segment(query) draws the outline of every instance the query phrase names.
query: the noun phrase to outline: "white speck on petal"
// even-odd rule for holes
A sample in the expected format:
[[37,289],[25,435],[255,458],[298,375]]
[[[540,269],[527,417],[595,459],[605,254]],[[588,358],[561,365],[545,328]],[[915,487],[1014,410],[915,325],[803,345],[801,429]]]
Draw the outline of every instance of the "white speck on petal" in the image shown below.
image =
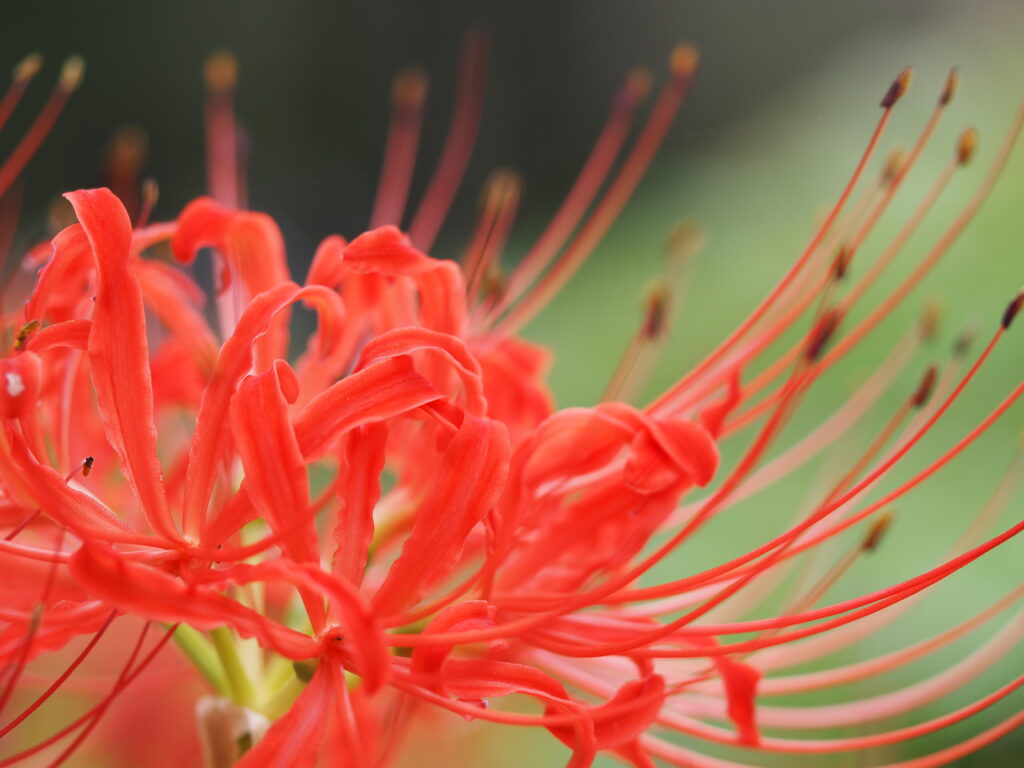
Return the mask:
[[25,390],[25,385],[23,379],[19,374],[12,372],[8,372],[6,375],[6,386],[7,394],[12,397],[16,397],[22,394]]

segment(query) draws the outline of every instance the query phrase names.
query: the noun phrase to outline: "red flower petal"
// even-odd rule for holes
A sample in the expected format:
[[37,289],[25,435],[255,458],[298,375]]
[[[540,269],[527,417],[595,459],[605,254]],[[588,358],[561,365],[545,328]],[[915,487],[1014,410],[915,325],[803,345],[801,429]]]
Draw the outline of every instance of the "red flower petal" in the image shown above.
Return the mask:
[[181,540],[170,516],[161,478],[161,469],[156,453],[156,434],[144,310],[140,288],[128,265],[131,239],[131,225],[124,207],[108,189],[74,191],[67,195],[89,240],[97,267],[97,290],[89,343],[90,368],[99,409],[108,440],[117,453],[144,515],[154,531],[170,540]]
[[237,764],[238,768],[311,768],[317,764],[320,749],[335,693],[331,681],[331,675],[326,663],[322,663],[317,669],[312,679],[285,715],[275,722],[256,746],[246,753]]
[[187,535],[195,536],[202,527],[218,464],[228,444],[228,435],[222,427],[227,417],[230,399],[240,380],[252,369],[253,347],[257,339],[268,332],[275,317],[293,302],[312,296],[318,300],[322,289],[312,288],[301,289],[294,284],[285,282],[255,297],[243,312],[234,331],[220,350],[211,378],[203,394],[190,449],[183,507],[183,527]]
[[467,416],[444,454],[432,489],[420,506],[411,532],[403,545],[401,554],[395,562],[373,600],[374,607],[382,616],[392,615],[416,603],[433,587],[446,577],[457,564],[464,543],[471,530],[496,503],[507,475],[510,448],[507,431],[502,424]]
[[94,264],[91,254],[90,242],[81,224],[73,224],[59,232],[52,240],[52,252],[49,259],[38,274],[32,293],[25,305],[25,320],[48,318],[57,321],[70,319],[72,311],[82,300],[85,281]]
[[303,456],[308,463],[319,459],[343,433],[358,426],[380,421],[400,415],[442,398],[426,379],[416,372],[410,359],[404,356],[381,360],[337,382],[314,398],[305,406],[295,419],[295,430]]
[[287,658],[304,659],[319,656],[320,644],[308,636],[277,623],[207,587],[186,584],[181,579],[151,567],[132,562],[110,549],[88,543],[74,553],[70,560],[71,573],[83,588],[110,606],[157,621],[183,622],[198,629],[209,629],[221,626],[232,626],[242,637],[256,637],[263,646],[271,648]]
[[524,482],[533,490],[544,484],[585,475],[603,467],[632,439],[634,432],[611,415],[593,409],[569,408],[560,411],[543,423],[534,433],[524,474]]
[[[494,626],[493,607],[483,600],[471,600],[445,608],[424,627],[424,634],[453,632]],[[448,693],[444,685],[444,679],[441,673],[453,646],[448,645],[436,646],[418,646],[412,652],[411,671],[424,686],[443,695]]]
[[167,543],[134,532],[129,526],[94,498],[71,487],[56,470],[37,461],[25,444],[23,437],[5,429],[0,432],[0,474],[4,487],[9,493],[17,489],[27,497],[21,500],[30,508],[38,506],[45,515],[55,520],[83,539],[96,538],[107,541],[145,543]]
[[373,511],[381,496],[380,475],[384,465],[387,431],[383,424],[370,424],[351,431],[343,438],[339,460],[339,468],[335,484],[335,491],[341,504],[334,533],[334,540],[337,546],[333,559],[332,571],[356,586],[361,584],[374,529]]
[[[231,402],[230,419],[236,446],[245,471],[247,490],[257,513],[264,518],[274,532],[282,535],[282,547],[287,556],[299,562],[319,563],[319,549],[314,517],[310,508],[308,475],[288,415],[288,403],[283,392],[281,378],[276,369],[264,374],[245,378]],[[321,630],[325,618],[322,599],[317,596],[303,593],[303,598],[315,630]]]
[[88,347],[88,338],[91,332],[92,320],[75,319],[52,324],[38,331],[30,336],[26,344],[26,349],[41,354],[50,349],[62,347],[67,347],[86,351]]
[[[438,358],[445,364],[445,368],[455,372],[461,381],[465,391],[466,406],[470,413],[482,417],[488,408],[483,392],[480,367],[461,340],[453,335],[416,327],[403,327],[386,332],[368,342],[361,353],[357,369],[364,368],[375,361],[416,352],[423,352]],[[436,379],[444,376],[434,377],[427,375],[437,384]]]
[[435,261],[415,248],[410,239],[394,226],[383,226],[360,235],[345,247],[343,254],[344,265],[347,270],[360,274],[377,273],[411,275],[429,271],[435,268]]
[[0,360],[0,416],[10,419],[18,418],[27,414],[34,408],[39,393],[42,371],[40,358],[32,352],[22,352],[13,357]]

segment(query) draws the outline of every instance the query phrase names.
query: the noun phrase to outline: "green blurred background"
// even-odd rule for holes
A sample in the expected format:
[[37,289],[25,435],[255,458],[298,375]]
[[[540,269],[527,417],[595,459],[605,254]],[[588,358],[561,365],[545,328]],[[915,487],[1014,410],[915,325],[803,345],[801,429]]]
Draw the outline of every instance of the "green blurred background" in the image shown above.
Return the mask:
[[[595,402],[640,316],[642,289],[659,267],[663,241],[681,217],[693,218],[709,233],[651,393],[660,391],[727,333],[783,272],[847,177],[878,114],[877,102],[897,71],[911,63],[918,74],[882,148],[910,144],[934,103],[950,65],[960,65],[963,86],[928,152],[853,267],[857,276],[922,197],[948,156],[962,127],[973,124],[981,132],[981,147],[867,303],[869,308],[925,252],[977,185],[1024,92],[1024,5],[1016,0],[977,2],[942,0],[839,2],[742,0],[714,3],[677,0],[480,3],[341,3],[189,0],[145,5],[126,2],[3,4],[1,66],[11,66],[30,50],[41,50],[49,61],[40,82],[53,78],[60,58],[78,52],[88,60],[86,80],[26,177],[22,244],[43,235],[46,210],[56,191],[101,183],[100,158],[109,136],[125,122],[143,125],[151,140],[147,172],[161,182],[157,218],[171,217],[204,188],[201,65],[210,51],[228,47],[240,58],[239,112],[252,142],[251,206],[273,214],[285,232],[294,269],[303,270],[317,242],[329,232],[357,235],[369,217],[385,135],[390,77],[402,66],[419,63],[431,74],[431,94],[413,200],[427,180],[447,124],[458,40],[471,21],[484,20],[495,32],[486,112],[466,182],[433,256],[457,256],[466,242],[481,182],[497,166],[513,166],[526,178],[526,194],[508,262],[523,254],[567,190],[625,70],[640,63],[660,74],[674,42],[692,40],[703,51],[699,77],[687,104],[635,199],[577,279],[526,332],[558,353],[552,379],[561,406]],[[989,203],[929,280],[846,362],[817,386],[781,444],[786,445],[823,418],[868,374],[930,296],[942,296],[943,332],[855,435],[863,444],[912,387],[930,359],[942,360],[963,324],[974,321],[985,338],[1024,277],[1023,240],[1024,149],[1018,149]],[[897,522],[879,553],[859,564],[829,598],[838,599],[885,586],[933,566],[995,485],[1018,446],[1021,411],[1016,407],[966,455],[899,503]],[[1014,541],[941,585],[924,605],[838,660],[849,662],[913,642],[970,615],[1021,582],[1024,545]],[[813,466],[726,514],[661,575],[681,576],[749,548],[787,521],[817,476]],[[558,765],[567,753],[548,734],[473,727],[462,738],[412,753],[406,765]],[[1012,335],[909,465],[919,467],[967,431],[1022,378],[1024,342]],[[871,765],[941,748],[1022,707],[1019,694],[949,732],[863,756],[766,760],[768,765]],[[938,715],[996,688],[1024,666],[1020,647],[974,684],[891,727]],[[918,665],[850,689],[849,696],[868,696],[908,683],[961,658],[988,629]],[[1024,739],[1018,733],[957,765],[1024,765]],[[46,94],[38,83],[0,140],[2,158]],[[1002,528],[1019,518],[1019,501],[1004,512]],[[711,751],[743,762],[739,750]]]

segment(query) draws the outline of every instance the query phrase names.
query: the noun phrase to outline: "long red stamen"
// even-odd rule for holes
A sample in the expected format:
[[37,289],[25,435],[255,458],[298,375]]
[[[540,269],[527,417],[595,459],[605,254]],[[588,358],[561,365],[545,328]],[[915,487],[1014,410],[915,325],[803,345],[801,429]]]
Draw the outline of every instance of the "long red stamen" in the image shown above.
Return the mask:
[[399,226],[405,209],[416,158],[422,124],[423,109],[427,93],[427,78],[421,71],[414,69],[400,73],[396,78],[392,90],[392,115],[378,188],[370,223],[371,228],[389,224]]
[[48,688],[24,710],[0,730],[0,738],[2,738],[32,714],[61,687],[90,653],[105,633],[117,615],[117,611],[112,611],[108,618],[83,649]]
[[[700,585],[729,573],[780,546],[786,546],[818,522],[850,501],[893,467],[934,425],[958,397],[989,356],[1005,330],[1002,326],[957,386],[910,438],[856,484],[840,496],[822,505],[814,514],[798,525],[745,555],[739,557],[696,575],[654,587],[619,593],[616,598],[634,600],[670,595]],[[868,508],[873,512],[889,505],[897,498],[951,459],[991,425],[1024,391],[1024,383],[1016,389],[977,427],[930,468]],[[791,556],[806,548],[798,544],[786,555]],[[857,521],[851,518],[843,523],[847,527]],[[693,521],[673,540],[693,526]],[[708,509],[709,502],[701,511]],[[862,514],[857,520],[867,516]]]
[[171,626],[145,656],[133,667],[134,660],[140,649],[146,634],[141,633],[134,649],[112,689],[102,700],[72,722],[44,740],[21,752],[0,760],[0,768],[20,762],[45,749],[85,724],[92,723],[86,726],[90,732],[99,719],[116,697],[146,669],[164,647],[173,635],[178,625]]
[[25,135],[0,168],[0,195],[4,194],[17,178],[38,149],[55,124],[69,97],[78,87],[84,74],[84,61],[78,57],[72,57],[64,63],[56,86],[42,110]]
[[239,139],[234,106],[234,95],[238,74],[237,61],[231,53],[219,52],[210,56],[205,65],[204,76],[207,92],[205,115],[207,166],[207,185],[210,196],[228,208],[239,208],[241,198],[239,163]]
[[498,263],[513,224],[522,192],[522,181],[516,172],[504,169],[494,172],[486,182],[481,201],[481,212],[477,227],[463,256],[463,272],[466,276],[467,296],[470,302],[481,298],[481,287],[487,277],[492,274]]
[[598,245],[625,206],[645,173],[667,133],[692,84],[697,64],[697,53],[694,47],[681,45],[673,53],[670,65],[670,76],[636,142],[611,185],[577,235],[568,245],[560,258],[530,291],[517,303],[497,326],[499,332],[514,333],[538,313],[575,273]]
[[510,276],[506,291],[492,312],[491,321],[515,302],[543,271],[568,239],[593,201],[607,176],[627,137],[638,106],[646,97],[650,89],[650,75],[644,69],[632,72],[614,99],[611,112],[578,176],[564,201],[542,234]]
[[12,73],[12,83],[0,102],[0,129],[4,126],[19,103],[21,98],[31,81],[41,69],[43,62],[42,56],[36,52],[27,56],[18,63]]
[[904,70],[894,82],[882,103],[883,112],[851,177],[833,208],[804,251],[779,282],[751,314],[714,350],[700,363],[661,396],[650,406],[650,410],[657,411],[688,390],[689,386],[726,355],[735,345],[761,318],[770,309],[815,253],[842,211],[876,148],[891,117],[891,109],[909,85],[911,70]]
[[409,228],[409,235],[415,245],[423,251],[429,252],[444,221],[464,174],[475,143],[483,108],[489,41],[489,34],[478,29],[467,34],[460,55],[459,70],[455,101],[449,129],[436,169]]

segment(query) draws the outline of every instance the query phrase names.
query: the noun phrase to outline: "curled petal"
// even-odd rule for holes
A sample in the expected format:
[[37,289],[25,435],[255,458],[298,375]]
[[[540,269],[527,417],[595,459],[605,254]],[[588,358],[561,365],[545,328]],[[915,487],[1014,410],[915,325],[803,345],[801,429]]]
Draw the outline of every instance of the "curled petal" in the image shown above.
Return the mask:
[[460,339],[452,335],[417,327],[403,327],[386,332],[370,341],[362,351],[357,369],[361,369],[378,360],[419,352],[429,353],[439,358],[459,376],[466,393],[467,408],[474,416],[483,416],[488,407],[484,398],[480,366]]
[[259,515],[264,518],[275,532],[288,531],[284,541],[284,549],[290,557],[300,562],[315,562],[319,560],[317,536],[310,508],[308,478],[287,411],[287,402],[277,370],[273,370],[264,374],[245,377],[231,403],[230,419],[235,441],[246,475],[248,492]]
[[728,387],[726,392],[720,400],[704,408],[700,413],[700,421],[711,434],[716,437],[720,434],[724,421],[741,402],[743,397],[740,381],[740,368],[735,368],[729,376]]
[[365,424],[381,421],[413,410],[443,398],[426,379],[417,373],[410,358],[403,356],[381,360],[337,382],[308,403],[296,417],[295,430],[301,452],[308,463],[320,458],[344,432]]
[[32,506],[38,506],[44,514],[60,523],[82,539],[97,538],[108,541],[144,543],[153,543],[153,538],[136,534],[129,526],[93,497],[72,488],[56,470],[39,462],[26,447],[23,437],[5,429],[0,431],[0,476],[8,492],[18,489],[27,496],[24,501]]
[[91,332],[92,320],[76,319],[52,324],[38,331],[30,336],[26,344],[26,349],[41,355],[50,349],[63,347],[77,349],[84,351],[88,349],[88,339]]
[[332,685],[332,676],[326,664],[322,663],[317,669],[309,683],[285,715],[275,722],[255,747],[245,754],[238,764],[238,768],[311,768],[316,765],[335,694]]
[[630,456],[625,467],[625,480],[628,486],[642,493],[655,493],[682,478],[701,486],[706,485],[713,477],[718,464],[719,455],[717,447],[708,431],[702,426],[683,421],[656,423],[643,431],[637,433],[630,446]]
[[[263,213],[227,209],[208,197],[194,200],[181,212],[171,245],[175,258],[184,263],[190,263],[202,247],[214,247],[223,259],[225,267],[221,274],[220,291],[225,290],[232,279],[239,279],[245,301],[290,280],[283,238],[275,220]],[[258,345],[257,357],[263,369],[275,359],[286,357],[287,348],[287,317],[281,316],[271,327]]]
[[[657,718],[664,700],[664,679],[658,675],[650,675],[642,679],[630,681],[621,687],[615,695],[604,704],[590,710],[594,726],[594,735],[598,749],[610,749],[625,746],[642,734]],[[574,733],[571,729],[551,728],[554,734],[571,746]]]
[[304,659],[318,656],[319,644],[311,638],[273,621],[209,588],[187,584],[171,575],[151,567],[131,562],[110,549],[94,544],[84,544],[70,559],[71,574],[86,591],[113,607],[157,621],[186,623],[197,629],[210,629],[221,626],[232,626],[242,637],[256,637],[262,646],[271,648],[287,658]]
[[266,214],[225,208],[210,198],[201,197],[189,204],[181,213],[171,244],[175,258],[181,263],[191,263],[202,247],[214,247],[227,259],[233,271],[240,276],[244,287],[254,296],[289,279],[283,241],[276,223]]
[[320,285],[336,289],[340,284],[346,270],[342,263],[343,253],[347,245],[346,240],[338,235],[331,235],[322,242],[315,252],[306,280],[306,285]]
[[[495,626],[493,606],[482,600],[471,600],[448,607],[441,611],[424,629],[424,634],[452,632]],[[441,672],[451,652],[453,646],[444,645],[440,646],[419,646],[413,650],[410,670],[420,678],[425,686],[443,695],[447,694]]]
[[315,287],[301,289],[295,284],[286,282],[276,286],[254,298],[243,312],[233,332],[220,350],[209,382],[203,393],[190,450],[183,508],[183,526],[186,532],[194,535],[201,527],[213,486],[218,464],[222,459],[228,444],[228,435],[222,427],[228,416],[229,402],[239,383],[252,367],[254,343],[269,331],[276,316],[292,303],[313,296],[318,299],[322,290]]
[[633,432],[619,420],[610,415],[593,409],[569,408],[556,413],[539,427],[533,436],[524,473],[524,483],[535,489],[542,485],[588,474],[606,466],[633,437]]
[[[236,444],[246,475],[248,492],[257,513],[265,519],[274,532],[282,535],[282,548],[289,557],[299,562],[319,563],[318,538],[309,498],[309,481],[288,414],[288,389],[294,390],[294,380],[280,375],[276,367],[263,375],[245,377],[231,403],[231,425]],[[321,629],[325,618],[322,600],[317,595],[303,592],[303,600],[315,629]]]
[[169,514],[156,452],[156,434],[145,318],[141,290],[129,267],[131,225],[123,205],[108,189],[74,191],[67,195],[88,238],[96,263],[98,278],[95,305],[89,339],[90,369],[99,409],[109,443],[116,451],[143,513],[153,530],[170,540],[181,540]]
[[[433,259],[415,249],[408,237],[392,226],[384,226],[359,236],[343,249],[342,267],[357,276],[371,276],[410,277],[419,293],[418,309],[420,324],[426,328],[457,335],[463,332],[465,324],[465,286],[460,269],[454,262]],[[369,294],[378,291],[381,287],[371,280],[364,286]],[[369,306],[382,303],[366,294],[362,300]]]
[[383,226],[360,235],[345,247],[343,253],[344,266],[349,271],[361,274],[375,273],[412,275],[434,270],[435,263],[430,257],[416,249],[407,236],[394,226]]
[[334,531],[334,540],[337,546],[333,559],[333,573],[357,586],[361,584],[374,529],[373,512],[381,496],[380,475],[384,467],[387,429],[383,424],[369,424],[355,429],[344,436],[340,450],[339,469],[335,485],[335,491],[340,502],[337,524]]
[[81,224],[73,224],[61,231],[52,240],[50,257],[38,274],[33,290],[25,306],[25,320],[40,320],[47,318],[57,321],[70,319],[75,308],[86,294],[87,278],[95,263],[91,257],[90,242]]
[[508,473],[509,439],[505,425],[467,415],[444,455],[432,489],[417,511],[415,522],[401,552],[373,600],[374,607],[383,615],[391,615],[412,606],[452,571],[459,559],[466,537],[496,502]]

